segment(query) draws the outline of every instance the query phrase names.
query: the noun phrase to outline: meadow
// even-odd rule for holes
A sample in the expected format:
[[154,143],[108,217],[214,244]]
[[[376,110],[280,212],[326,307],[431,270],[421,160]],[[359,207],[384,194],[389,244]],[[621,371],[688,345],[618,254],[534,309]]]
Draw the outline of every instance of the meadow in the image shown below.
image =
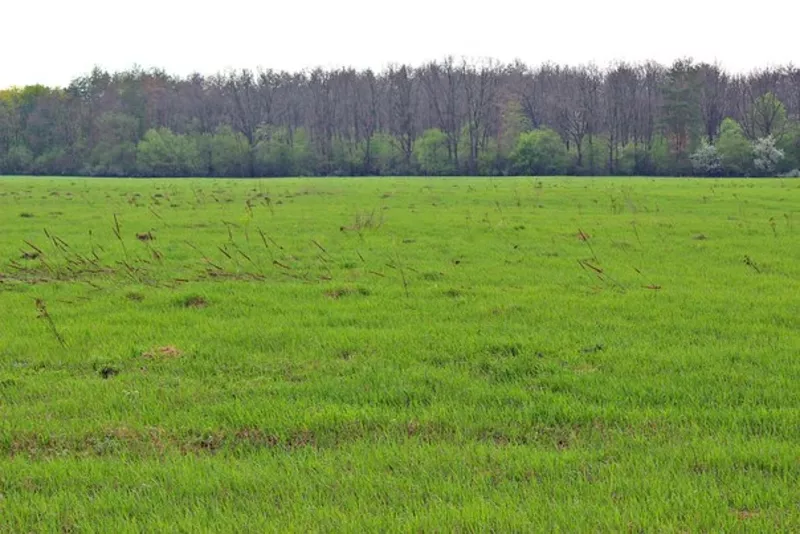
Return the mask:
[[800,181],[775,179],[448,178],[280,179],[273,180],[0,178],[0,532],[269,531],[784,532],[800,529]]

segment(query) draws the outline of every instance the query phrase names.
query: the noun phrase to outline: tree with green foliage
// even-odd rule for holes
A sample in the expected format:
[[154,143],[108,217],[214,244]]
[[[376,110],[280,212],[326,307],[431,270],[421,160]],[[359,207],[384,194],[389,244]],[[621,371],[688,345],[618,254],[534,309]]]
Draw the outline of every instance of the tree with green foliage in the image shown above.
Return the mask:
[[249,171],[250,159],[250,145],[245,136],[239,132],[234,132],[232,128],[226,125],[220,127],[212,134],[195,135],[195,143],[198,149],[203,174],[210,176],[232,177],[243,176]]
[[754,140],[771,136],[777,139],[781,138],[787,125],[787,116],[784,104],[773,93],[769,92],[754,100],[755,101],[744,116],[745,133]]
[[258,129],[256,136],[259,139],[254,149],[255,153],[255,171],[257,176],[283,176],[292,175],[294,167],[293,148],[287,128],[265,126]]
[[373,134],[371,141],[371,158],[374,171],[379,175],[390,175],[394,174],[403,167],[404,155],[400,142],[393,135],[382,133]]
[[676,173],[675,159],[670,142],[662,133],[653,136],[648,146],[635,143],[627,143],[622,150],[617,165],[618,173],[625,175],[651,175],[662,176],[671,175]]
[[11,147],[17,141],[17,128],[16,123],[17,115],[11,104],[10,98],[7,97],[8,91],[0,91],[0,172],[6,172],[4,162],[7,158],[7,154]]
[[514,150],[518,139],[521,134],[533,129],[530,119],[526,115],[521,105],[518,100],[513,99],[506,102],[502,109],[500,126],[498,134],[498,152],[503,158],[508,158]]
[[337,136],[332,139],[329,166],[326,174],[333,176],[358,176],[363,175],[365,171],[364,164],[364,149],[363,145],[352,140]]
[[30,171],[32,174],[47,175],[54,175],[73,174],[79,172],[78,162],[77,164],[78,157],[75,153],[77,146],[74,145],[70,147],[57,145],[46,149],[42,153],[35,157],[30,165]]
[[547,127],[520,134],[515,148],[511,156],[511,161],[518,172],[529,175],[557,175],[566,173],[568,161],[568,156],[566,148],[560,136],[553,130]]
[[0,157],[0,172],[11,174],[26,174],[30,173],[34,158],[32,153],[24,144],[16,144],[9,148],[4,157]]
[[106,112],[97,121],[98,136],[99,140],[90,153],[87,173],[91,175],[120,176],[127,176],[136,173],[136,163],[137,141],[139,126],[139,119],[128,114],[117,112]]
[[168,176],[179,177],[196,175],[202,167],[202,162],[197,144],[188,136],[175,134],[167,128],[161,128],[148,130],[137,146],[137,166],[140,173],[146,176]]
[[439,129],[428,129],[414,142],[414,150],[420,170],[427,175],[446,175],[455,173],[455,168],[451,162],[448,136]]
[[485,176],[495,176],[508,174],[508,159],[503,153],[500,148],[500,142],[496,139],[487,139],[484,143],[481,151],[478,156],[477,167],[477,174]]
[[741,176],[749,173],[751,169],[753,160],[752,147],[739,123],[730,118],[726,118],[722,123],[720,129],[720,135],[716,144],[716,148],[725,174],[731,176]]
[[305,130],[301,128],[293,131],[287,128],[279,127],[261,127],[256,135],[259,140],[254,150],[256,161],[256,176],[309,176],[316,174],[316,161]]
[[700,92],[699,87],[699,68],[689,60],[677,60],[667,72],[663,89],[662,120],[663,127],[674,159],[674,168],[677,174],[687,173],[691,168],[691,163],[689,155],[699,139],[702,125],[701,109],[699,103]]
[[291,138],[294,175],[299,176],[313,176],[317,173],[317,169],[319,164],[317,155],[314,150],[309,132],[304,128],[298,128],[291,131]]
[[577,174],[584,175],[596,175],[603,165],[608,156],[607,148],[609,144],[608,137],[604,135],[596,134],[583,136],[580,146],[580,158],[578,155],[578,147],[576,144],[571,152],[572,159],[575,163],[575,170]]
[[777,143],[777,147],[784,153],[784,157],[779,167],[779,172],[787,172],[795,169],[800,170],[800,122],[788,122],[783,134]]

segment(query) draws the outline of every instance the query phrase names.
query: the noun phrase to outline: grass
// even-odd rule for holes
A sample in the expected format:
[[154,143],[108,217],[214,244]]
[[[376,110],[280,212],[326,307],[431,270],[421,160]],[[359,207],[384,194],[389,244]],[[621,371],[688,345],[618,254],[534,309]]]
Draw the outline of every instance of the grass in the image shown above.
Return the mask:
[[788,180],[503,179],[102,180],[4,178],[0,188],[0,530],[45,532],[170,531],[800,531],[800,235],[800,182]]

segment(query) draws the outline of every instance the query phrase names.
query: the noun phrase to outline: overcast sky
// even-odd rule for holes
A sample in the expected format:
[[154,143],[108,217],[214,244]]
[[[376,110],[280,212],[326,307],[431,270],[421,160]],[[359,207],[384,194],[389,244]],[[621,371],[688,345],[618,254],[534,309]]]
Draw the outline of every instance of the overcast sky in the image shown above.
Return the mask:
[[259,67],[294,70],[317,66],[345,66],[381,68],[390,63],[408,62],[415,65],[449,55],[510,61],[518,58],[532,65],[551,60],[571,64],[594,62],[602,67],[614,60],[656,60],[666,64],[681,56],[720,64],[732,71],[746,71],[755,67],[800,62],[800,40],[797,29],[800,2],[769,0],[746,2],[714,0],[676,0],[656,3],[630,0],[545,0],[491,0],[482,2],[446,0],[404,0],[389,2],[370,0],[284,0],[280,1],[230,0],[214,3],[203,0],[143,0],[121,3],[104,0],[10,0],[0,7],[3,23],[0,32],[0,87],[37,83],[63,85],[97,65],[110,70],[122,70],[137,64],[143,68],[158,67],[181,76],[196,71],[207,74],[230,68]]

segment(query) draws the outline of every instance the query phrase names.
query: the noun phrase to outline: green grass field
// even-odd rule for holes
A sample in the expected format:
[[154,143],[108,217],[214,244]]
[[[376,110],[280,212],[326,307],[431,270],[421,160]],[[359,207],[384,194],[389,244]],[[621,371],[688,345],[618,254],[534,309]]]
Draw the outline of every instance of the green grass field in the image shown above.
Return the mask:
[[0,530],[13,532],[386,531],[790,532],[800,528],[800,180],[575,179],[463,179],[116,180],[3,178],[0,189]]

